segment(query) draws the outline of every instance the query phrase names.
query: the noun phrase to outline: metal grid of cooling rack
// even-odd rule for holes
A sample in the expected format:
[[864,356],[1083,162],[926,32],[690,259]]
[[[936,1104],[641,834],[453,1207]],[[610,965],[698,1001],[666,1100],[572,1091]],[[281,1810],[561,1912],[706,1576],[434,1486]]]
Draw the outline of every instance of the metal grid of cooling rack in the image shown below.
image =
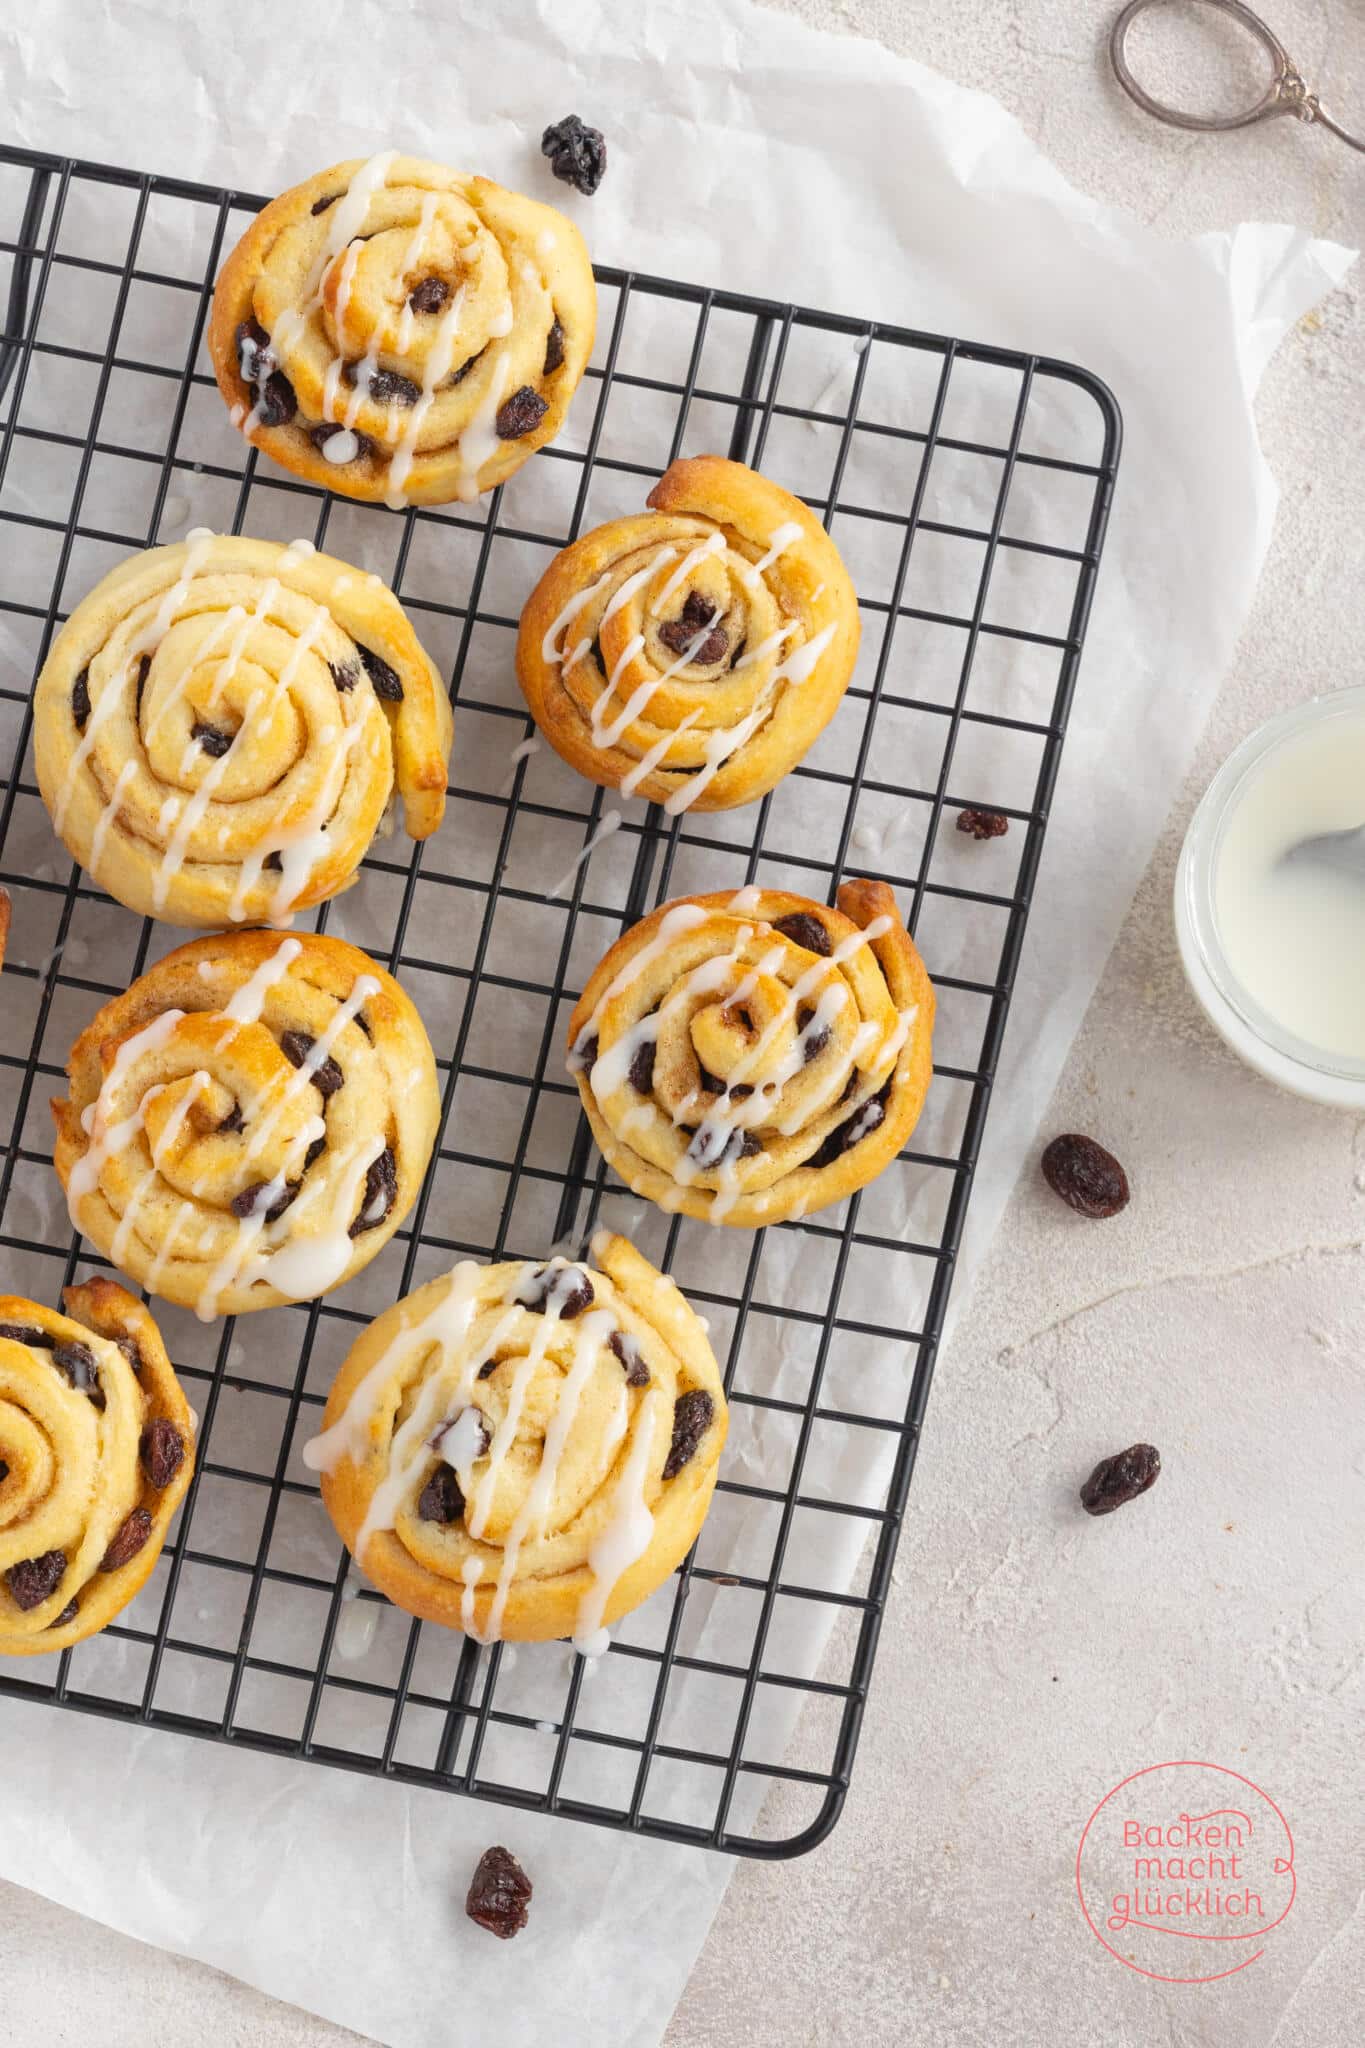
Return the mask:
[[[707,1537],[593,1676],[563,1647],[513,1654],[424,1628],[364,1591],[389,1631],[380,1665],[337,1657],[355,1588],[296,1454],[325,1396],[328,1372],[368,1314],[327,1300],[253,1319],[197,1336],[158,1310],[201,1423],[198,1474],[156,1575],[117,1625],[51,1664],[0,1664],[0,1692],[737,1853],[788,1856],[819,1842],[838,1818],[850,1772],[1070,708],[1118,458],[1121,424],[1111,395],[1088,373],[1048,359],[602,268],[600,338],[567,434],[525,468],[554,502],[530,514],[518,479],[475,506],[391,513],[351,506],[262,466],[225,426],[202,346],[212,281],[257,197],[0,148],[0,250],[9,308],[0,343],[0,721],[12,752],[0,807],[0,875],[16,906],[0,1043],[0,1280],[46,1299],[97,1259],[34,1194],[51,1169],[44,1109],[74,1029],[126,981],[83,972],[90,920],[127,920],[126,979],[176,937],[126,916],[51,855],[32,775],[28,692],[55,629],[92,581],[125,553],[176,536],[185,490],[234,530],[298,533],[354,558],[382,531],[386,574],[447,670],[457,717],[453,861],[390,840],[367,863],[387,941],[368,945],[417,995],[438,1055],[444,1114],[432,1170],[369,1313],[456,1256],[543,1255],[548,1237],[582,1242],[612,1187],[561,1067],[563,1025],[588,963],[630,922],[673,892],[766,880],[830,899],[843,873],[878,874],[897,888],[940,991],[939,1058],[927,1113],[897,1169],[913,1192],[912,1227],[886,1225],[870,1191],[817,1218],[688,1250],[693,1225],[655,1215],[653,1252],[711,1317],[735,1419],[785,1431],[783,1484],[757,1483],[726,1454],[715,1509],[763,1521],[761,1554],[706,1563]],[[636,507],[668,459],[721,446],[801,492],[835,533],[863,599],[864,657],[832,733],[777,793],[743,812],[668,820],[655,808],[620,825],[621,886],[601,889],[597,854],[547,908],[543,843],[585,847],[604,817],[603,793],[524,758],[497,791],[461,759],[468,733],[532,733],[508,675],[518,599],[551,552],[602,517]],[[826,1432],[875,1447],[868,1487],[820,1485],[819,1444]],[[867,1259],[914,1274],[899,1322],[864,1310]],[[514,1107],[492,1140],[466,1143],[460,1090],[483,1088]],[[967,804],[1006,811],[1011,836],[977,849],[951,830]],[[853,1346],[880,1363],[881,1398],[851,1399],[833,1370]],[[814,1516],[851,1568],[821,1586],[799,1533]],[[818,1769],[779,1761],[798,1707],[815,1719]],[[791,1399],[746,1363],[801,1349],[803,1382]],[[799,1794],[800,1819],[764,1828],[761,1796],[776,1784]],[[814,1297],[766,1249],[795,1231]],[[504,1052],[479,1005],[531,1019]],[[523,934],[509,960],[502,922],[539,918],[532,971]],[[1054,488],[1067,500],[1067,531],[1031,516]],[[871,1537],[871,1566],[852,1592],[850,1538]],[[282,1531],[315,1512],[303,1547],[280,1549]],[[553,1704],[524,1692],[527,1669],[549,1675]],[[221,1513],[226,1496],[252,1503],[244,1531]],[[1052,612],[1044,630],[1026,601],[1046,583]],[[814,1677],[822,1636],[838,1617],[837,1650]],[[775,1654],[794,1611],[797,1649]]]

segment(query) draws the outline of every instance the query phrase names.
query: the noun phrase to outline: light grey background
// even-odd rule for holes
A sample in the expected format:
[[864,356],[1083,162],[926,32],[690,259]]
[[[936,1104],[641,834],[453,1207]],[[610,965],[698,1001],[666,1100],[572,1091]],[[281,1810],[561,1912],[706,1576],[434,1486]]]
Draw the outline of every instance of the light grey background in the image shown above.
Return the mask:
[[[1284,346],[1265,378],[1257,415],[1283,500],[1258,603],[1185,791],[1127,922],[1048,1121],[1102,1134],[1128,1163],[1136,1198],[1122,1221],[1087,1227],[1029,1182],[1019,1190],[938,1380],[855,1778],[844,1819],[826,1847],[796,1864],[740,1865],[669,2036],[670,2048],[748,2041],[1009,2048],[1057,2036],[1127,2048],[1293,2048],[1352,2036],[1365,1972],[1352,1821],[1362,1750],[1360,1616],[1349,1574],[1359,1552],[1365,1125],[1276,1096],[1237,1067],[1203,1025],[1180,981],[1167,906],[1178,841],[1200,788],[1235,741],[1284,703],[1359,676],[1365,628],[1360,479],[1365,427],[1359,287],[1352,280]],[[1176,235],[1261,217],[1355,243],[1365,231],[1365,160],[1290,121],[1219,139],[1165,131],[1127,107],[1101,61],[1109,0],[786,0],[809,23],[872,35],[1000,98],[1074,182]],[[1243,1768],[1284,1806],[1298,1843],[1299,1902],[1263,1963],[1225,1986],[1163,1989],[1121,1970],[1085,1933],[1070,1884],[1077,1835],[1093,1804],[1127,1771],[1180,1754]],[[302,2048],[355,2038],[193,1964],[147,1949],[12,1887],[0,1886],[1,2036],[16,2043],[220,2043]],[[1346,0],[1265,0],[1272,22],[1331,107],[1365,127],[1365,21]],[[1157,1493],[1109,1523],[1077,1516],[1070,1495],[1096,1456],[1142,1434],[1161,1445],[1167,1467]],[[1286,1491],[1303,1505],[1298,1543],[1268,1544]],[[1163,1399],[1201,1426],[1163,1433]]]

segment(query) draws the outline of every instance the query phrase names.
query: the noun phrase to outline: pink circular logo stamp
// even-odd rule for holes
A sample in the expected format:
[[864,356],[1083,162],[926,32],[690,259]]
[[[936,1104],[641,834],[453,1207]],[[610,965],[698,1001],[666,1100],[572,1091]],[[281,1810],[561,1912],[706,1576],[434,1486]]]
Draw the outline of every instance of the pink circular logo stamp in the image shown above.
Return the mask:
[[1295,1902],[1294,1844],[1287,1820],[1275,1802],[1245,1775],[1218,1765],[1181,1759],[1133,1772],[1102,1799],[1084,1826],[1076,1855],[1076,1885],[1082,1911],[1097,1940],[1125,1966],[1163,1982],[1202,1983],[1230,1976],[1254,1963]]

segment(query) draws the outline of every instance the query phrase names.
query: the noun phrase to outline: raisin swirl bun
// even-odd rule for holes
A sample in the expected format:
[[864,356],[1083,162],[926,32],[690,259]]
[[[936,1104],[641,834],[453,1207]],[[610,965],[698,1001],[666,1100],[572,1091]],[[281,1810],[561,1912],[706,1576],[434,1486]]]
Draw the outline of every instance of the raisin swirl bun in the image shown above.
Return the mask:
[[728,1418],[720,1374],[701,1322],[678,1290],[625,1240],[602,1230],[593,1239],[590,1264],[511,1261],[484,1267],[463,1261],[386,1312],[361,1335],[333,1384],[319,1437],[304,1448],[305,1463],[321,1473],[323,1500],[345,1544],[373,1583],[405,1610],[485,1641],[572,1638],[587,1655],[606,1648],[605,1626],[640,1604],[680,1562],[696,1538],[713,1493]]
[[740,463],[713,455],[675,461],[647,497],[651,512],[606,523],[555,556],[523,611],[517,646],[517,672],[534,720],[559,754],[589,780],[662,804],[668,813],[730,809],[766,794],[800,760],[836,711],[853,671],[861,632],[856,594],[833,541],[803,503]]
[[930,1077],[934,992],[887,885],[853,880],[839,888],[837,910],[790,893],[753,887],[680,899],[657,910],[622,936],[594,970],[570,1020],[569,1063],[598,1146],[629,1187],[665,1208],[715,1223],[758,1227],[834,1203],[871,1181],[900,1152],[918,1118]]
[[107,892],[140,914],[191,927],[280,920],[349,886],[395,791],[414,840],[434,833],[442,818],[453,726],[446,691],[396,599],[379,580],[296,541],[288,545],[197,531],[185,542],[135,555],[109,574],[77,607],[54,642],[35,689],[35,758],[40,791],[65,846]]
[[196,940],[169,954],[100,1011],[76,1042],[68,1064],[69,1096],[52,1104],[57,1130],[55,1161],[75,1228],[149,1291],[210,1319],[319,1296],[353,1277],[388,1241],[416,1198],[435,1137],[440,1109],[434,1059],[417,1011],[397,983],[356,948],[332,937],[245,932]]
[[193,1419],[152,1316],[118,1284],[101,1277],[64,1290],[64,1315],[16,1296],[0,1296],[0,1656],[22,1656],[66,1649],[101,1630],[134,1598],[153,1568],[193,1469]]
[[587,250],[576,227],[553,207],[437,164],[388,152],[319,172],[266,205],[233,251],[217,279],[208,342],[219,387],[244,436],[291,471],[347,496],[397,506],[471,499],[503,482],[560,429],[593,347],[597,297]]

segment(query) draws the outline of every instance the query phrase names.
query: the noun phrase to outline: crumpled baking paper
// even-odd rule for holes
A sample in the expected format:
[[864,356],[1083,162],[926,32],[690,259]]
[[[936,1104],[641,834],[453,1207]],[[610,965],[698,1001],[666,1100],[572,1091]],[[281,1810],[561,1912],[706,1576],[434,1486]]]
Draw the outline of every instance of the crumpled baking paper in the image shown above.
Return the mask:
[[[556,201],[580,220],[598,261],[1052,355],[1087,366],[1111,384],[1125,413],[1126,450],[1071,728],[957,1279],[957,1304],[1005,1203],[1246,616],[1276,505],[1250,411],[1259,376],[1284,331],[1348,269],[1351,253],[1286,227],[1254,225],[1174,243],[1072,190],[996,103],[869,44],[824,36],[737,0],[600,5],[294,5],[227,37],[218,16],[155,0],[51,15],[4,0],[0,39],[15,142],[270,193],[324,163],[394,145],[473,168]],[[527,2039],[649,2045],[664,2029],[730,1874],[727,1859],[12,1701],[1,1701],[0,1872],[137,1936],[195,1956],[400,2048]],[[532,1925],[509,1953],[462,1919],[462,1892],[478,1852],[504,1839],[535,1875]],[[874,1504],[884,1496],[892,1447],[873,1431],[814,1439],[802,1490]],[[897,1345],[835,1344],[824,1400],[891,1416],[904,1406],[907,1363]],[[608,131],[611,169],[591,202],[553,184],[537,149],[541,126],[573,108]],[[795,1530],[785,1578],[838,1591],[854,1576],[863,1530],[857,1521],[828,1517]],[[793,1443],[789,1416],[737,1407],[724,1469],[733,1478],[782,1484]],[[739,1383],[799,1401],[809,1368],[787,1325],[755,1315],[746,1331]],[[961,907],[921,928],[930,971],[990,979],[1000,931]],[[758,1504],[723,1495],[702,1536],[704,1562],[762,1573],[771,1530]],[[568,1654],[551,1645],[505,1657],[497,1703],[551,1720],[564,1701]],[[347,1605],[338,1637],[352,1673],[389,1676],[407,1638],[404,1618],[363,1599]],[[840,410],[856,367],[846,339],[807,335],[782,397]],[[912,807],[868,797],[851,859],[892,874],[915,873]],[[758,1298],[821,1307],[827,1276],[799,1233],[770,1234]],[[863,1223],[907,1240],[937,1230],[936,1193],[899,1168],[864,1199]],[[724,1751],[735,1704],[695,1678],[670,1694],[665,1740]],[[683,1286],[738,1292],[748,1238],[685,1229],[674,1269]],[[765,1669],[811,1672],[825,1642],[827,1609],[780,1602]],[[1028,764],[987,733],[959,770],[978,799],[1029,804]],[[465,718],[456,782],[497,789],[521,726]],[[1053,397],[1030,416],[1037,450],[1094,457],[1096,413]],[[689,1650],[744,1661],[735,1611],[698,1583],[685,1616]],[[630,1725],[636,1661],[612,1656],[584,1685],[579,1722]],[[999,445],[1003,392],[985,375],[954,382],[951,434]],[[1005,529],[1073,545],[1065,506],[1021,470]],[[765,465],[790,488],[819,488],[822,431],[798,426],[771,441]],[[931,477],[943,520],[982,524],[994,482],[946,464]],[[383,951],[392,908],[368,880],[341,903],[330,928]],[[914,1320],[897,1259],[855,1274],[858,1314]],[[1053,679],[1022,664],[973,684],[984,708],[1046,706]],[[778,1760],[799,1694],[763,1688],[745,1755]],[[621,903],[634,842],[622,831],[593,854],[585,892],[596,903]],[[586,833],[546,826],[513,853],[537,882],[569,865]],[[17,1180],[7,1227],[62,1233],[49,1176]],[[585,788],[543,748],[527,765],[527,793],[587,812]],[[222,518],[208,487],[178,476],[159,537]],[[1018,623],[1047,629],[1047,595],[1001,558],[995,583]],[[443,836],[452,873],[487,855],[487,820],[456,805]],[[11,475],[6,501],[51,514],[67,479],[38,461]],[[325,1517],[306,1503],[290,1552],[329,1575],[337,1555]],[[445,1227],[490,1236],[500,1193],[465,1184]],[[945,1001],[939,1057],[967,1065],[983,1020]],[[236,1619],[181,1592],[175,1628],[235,1643]],[[936,849],[934,876],[971,883],[972,859],[1018,857],[1008,842]],[[342,510],[328,544],[382,569],[373,524]],[[955,558],[924,549],[921,604],[953,609]],[[132,926],[104,913],[77,942],[106,973]],[[104,1687],[136,1679],[124,1645],[104,1640],[83,1652]],[[909,732],[888,737],[879,780],[921,782]],[[694,1819],[685,1782],[656,1766],[649,1809]],[[954,1088],[936,1083],[919,1141],[953,1141]],[[472,1095],[462,1110],[471,1146],[505,1144],[494,1107]],[[533,1053],[541,1022],[502,1012],[504,1064]],[[270,1316],[238,1325],[236,1357],[264,1373]],[[224,1457],[251,1419],[224,1391],[212,1451]],[[346,1298],[366,1313],[385,1305],[391,1270],[380,1261]],[[657,1250],[662,1219],[618,1197],[613,1217]],[[818,846],[831,828],[814,783],[800,784],[801,827]],[[612,933],[584,918],[574,942],[573,985]],[[812,759],[839,767],[860,723],[846,711]],[[859,489],[904,504],[906,477],[872,462]],[[35,822],[9,855],[58,868],[51,837]],[[431,1690],[448,1683],[455,1646],[422,1633]],[[30,672],[31,650],[9,629],[0,640],[7,679]],[[166,1317],[175,1356],[204,1358],[188,1318]],[[742,1779],[731,1825],[751,1827],[763,1780]],[[883,391],[884,418],[914,421],[923,394]],[[622,1627],[622,1640],[657,1641],[657,1601]],[[539,462],[513,484],[533,506],[555,465]],[[279,1613],[280,1655],[305,1656],[297,1618]],[[674,888],[718,885],[701,849]],[[573,1127],[551,1102],[544,1135],[553,1157]],[[439,1051],[452,1023],[416,990]],[[591,395],[584,387],[566,444],[582,446]],[[70,589],[110,565],[76,551]],[[185,1659],[186,1706],[202,1706],[201,1672]],[[514,703],[506,674],[487,673],[477,689]],[[321,1739],[369,1740],[359,1720]],[[518,1218],[519,1242],[544,1221],[533,1208]],[[650,432],[645,399],[625,432]]]

